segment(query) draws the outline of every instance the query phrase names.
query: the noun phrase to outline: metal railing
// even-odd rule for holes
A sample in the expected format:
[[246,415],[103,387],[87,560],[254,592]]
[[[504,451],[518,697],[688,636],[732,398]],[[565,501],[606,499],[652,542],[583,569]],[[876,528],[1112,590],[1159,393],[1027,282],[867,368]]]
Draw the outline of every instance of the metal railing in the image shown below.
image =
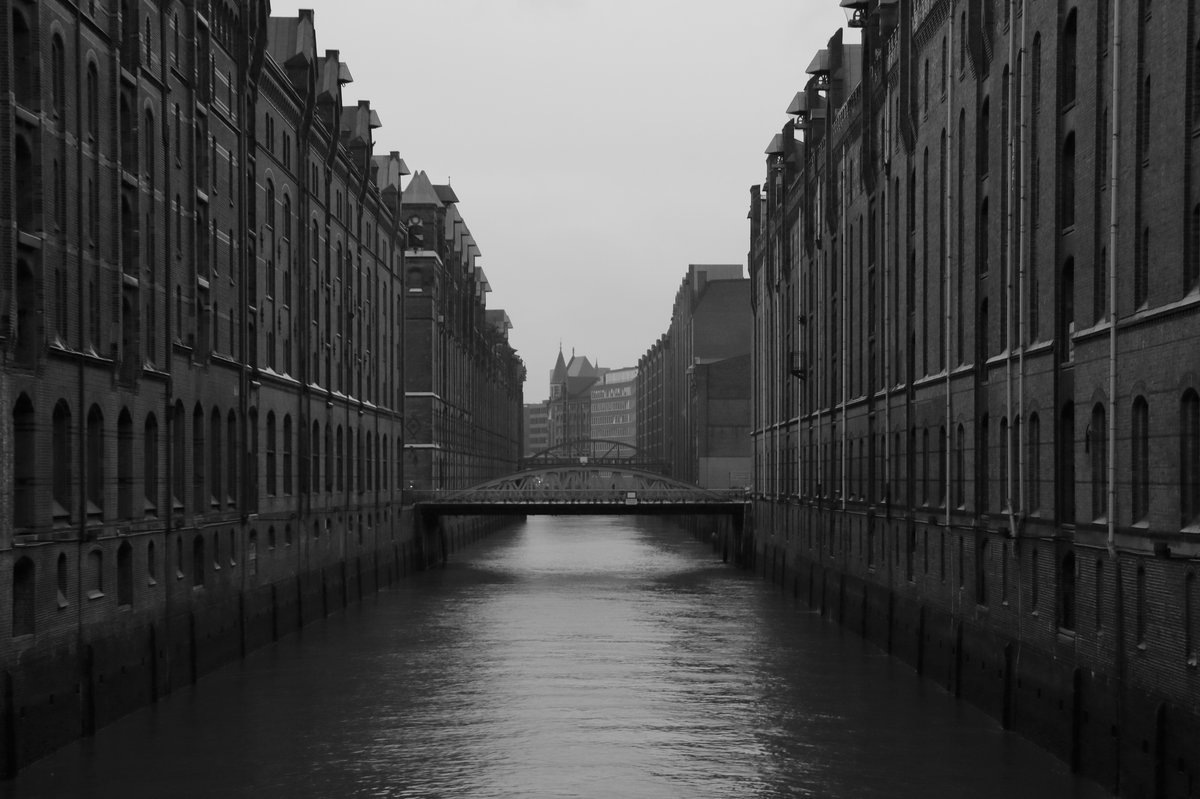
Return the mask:
[[724,504],[740,504],[749,500],[749,492],[745,489],[646,488],[635,490],[616,488],[569,488],[507,487],[503,488],[484,488],[453,491],[409,491],[408,495],[414,503],[470,505],[509,505],[604,505],[608,506]]

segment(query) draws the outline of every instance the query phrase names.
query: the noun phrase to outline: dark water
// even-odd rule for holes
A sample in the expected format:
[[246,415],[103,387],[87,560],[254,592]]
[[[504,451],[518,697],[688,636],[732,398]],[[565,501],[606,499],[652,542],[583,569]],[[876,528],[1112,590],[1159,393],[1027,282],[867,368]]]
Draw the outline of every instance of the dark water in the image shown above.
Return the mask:
[[862,642],[778,595],[772,588],[721,564],[704,547],[663,523],[638,518],[534,518],[459,555],[448,568],[425,574],[283,642],[32,766],[0,790],[18,799],[42,797],[574,797],[1107,797],[1097,786],[1071,778],[1063,765]]

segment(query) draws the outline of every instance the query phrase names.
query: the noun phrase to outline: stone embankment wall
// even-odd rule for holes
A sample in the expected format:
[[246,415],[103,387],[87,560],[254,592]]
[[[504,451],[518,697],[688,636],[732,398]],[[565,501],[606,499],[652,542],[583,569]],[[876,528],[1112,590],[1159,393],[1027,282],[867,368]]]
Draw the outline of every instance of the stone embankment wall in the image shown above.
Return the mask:
[[[352,539],[336,540],[278,538],[250,559],[246,557],[204,558],[205,575],[197,581],[191,545],[185,547],[187,558],[158,572],[157,580],[171,582],[170,590],[144,593],[153,603],[122,605],[98,595],[87,600],[105,608],[101,616],[85,602],[68,601],[61,610],[74,614],[73,634],[64,634],[64,620],[58,620],[55,635],[34,636],[0,672],[0,770],[11,778],[21,767],[144,706],[303,627],[402,580],[412,572],[436,565],[445,557],[499,528],[509,520],[471,517],[443,519],[434,533],[417,534],[411,508],[405,508],[395,521],[395,531],[381,530],[370,547]],[[136,579],[155,580],[150,574],[139,573]],[[159,541],[160,551],[166,552],[169,541]],[[254,571],[247,579],[236,573]]]

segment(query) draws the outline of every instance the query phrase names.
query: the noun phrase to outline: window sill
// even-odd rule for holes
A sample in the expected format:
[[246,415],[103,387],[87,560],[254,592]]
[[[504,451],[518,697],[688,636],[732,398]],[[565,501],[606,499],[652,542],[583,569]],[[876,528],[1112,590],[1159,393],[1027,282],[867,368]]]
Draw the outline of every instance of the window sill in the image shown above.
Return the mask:
[[95,600],[103,598],[105,595],[103,591],[95,590],[89,590],[86,595],[89,600]]

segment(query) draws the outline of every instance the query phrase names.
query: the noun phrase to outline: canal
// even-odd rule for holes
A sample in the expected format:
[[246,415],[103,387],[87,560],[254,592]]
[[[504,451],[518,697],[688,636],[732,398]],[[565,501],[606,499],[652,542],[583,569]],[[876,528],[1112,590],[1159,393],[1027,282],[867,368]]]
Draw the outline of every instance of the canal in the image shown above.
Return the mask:
[[704,546],[664,521],[631,517],[534,517],[461,553],[446,568],[427,572],[308,628],[27,768],[0,792],[16,799],[83,797],[692,797],[1018,797],[1024,799],[1110,796],[1095,785],[1072,777],[1064,765],[870,646],[745,573],[724,565]]

